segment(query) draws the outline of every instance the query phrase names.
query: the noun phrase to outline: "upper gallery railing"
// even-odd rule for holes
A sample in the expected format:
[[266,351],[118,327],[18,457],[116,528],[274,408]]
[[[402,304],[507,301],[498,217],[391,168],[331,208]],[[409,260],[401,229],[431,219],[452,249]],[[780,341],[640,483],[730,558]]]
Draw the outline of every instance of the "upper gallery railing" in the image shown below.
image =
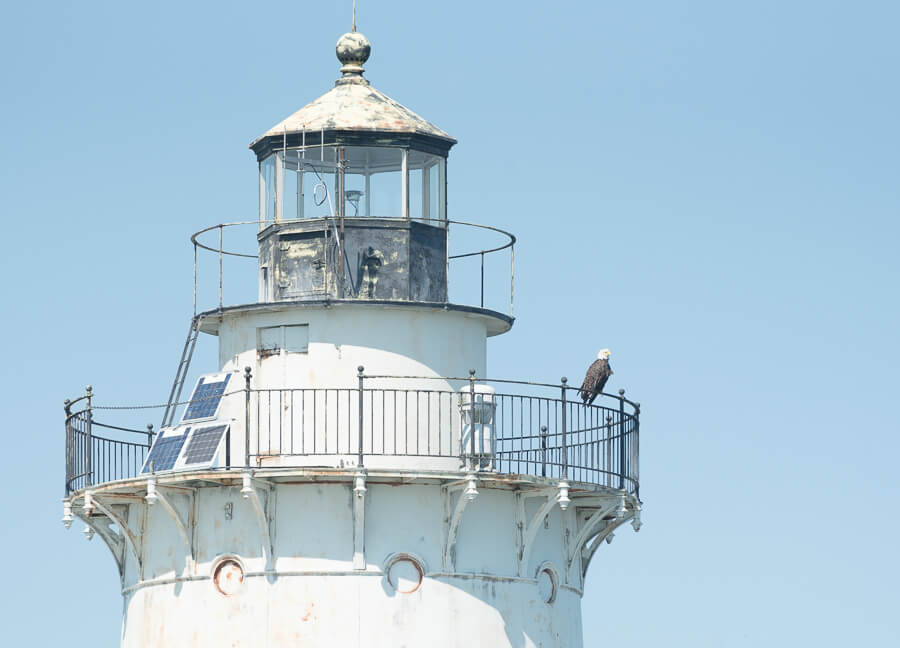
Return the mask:
[[[515,248],[516,238],[512,233],[490,226],[460,221],[424,219],[408,219],[415,223],[430,224],[446,230],[447,242],[446,271],[450,302],[490,309],[514,317]],[[247,273],[246,268],[230,270],[229,262],[258,258],[257,251],[259,220],[218,224],[202,229],[191,236],[194,257],[193,288],[194,313],[237,303],[253,303],[258,286],[256,273]],[[301,223],[319,226],[337,240],[338,225],[334,218],[324,217],[316,219],[265,221],[269,224],[287,225]],[[329,285],[328,273],[338,274],[338,261],[347,264],[346,254],[341,253],[339,249],[330,255],[330,263],[325,263],[321,271],[327,274],[322,283]],[[200,250],[214,255],[215,268],[211,271],[200,255]],[[214,277],[217,303],[211,303],[209,282]]]
[[[366,467],[367,462],[383,467],[393,463],[427,469],[431,460],[445,460],[441,465],[457,470],[533,476],[582,482],[639,494],[639,405],[620,395],[601,394],[595,404],[582,403],[578,390],[563,380],[557,385],[494,379],[383,376],[365,374],[360,367],[355,388],[315,388],[252,389],[249,369],[245,370],[245,386],[223,396],[240,402],[244,428],[251,431],[223,453],[219,470],[298,465]],[[152,442],[152,425],[143,430],[100,423],[94,417],[95,411],[138,409],[94,406],[90,390],[82,398],[66,403],[66,493],[101,483],[137,477]],[[457,390],[410,388],[411,384],[422,385],[432,380],[460,386]],[[491,385],[508,385],[517,393],[498,393]],[[229,435],[227,444],[240,435]]]

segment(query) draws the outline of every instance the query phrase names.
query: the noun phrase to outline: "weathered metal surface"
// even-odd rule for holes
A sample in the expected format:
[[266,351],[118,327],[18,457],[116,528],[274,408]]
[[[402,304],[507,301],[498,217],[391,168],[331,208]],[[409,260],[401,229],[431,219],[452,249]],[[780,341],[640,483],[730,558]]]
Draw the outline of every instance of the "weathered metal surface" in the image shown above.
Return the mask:
[[423,134],[456,142],[450,135],[367,83],[338,85],[265,132],[259,139],[269,136],[281,137],[285,133],[295,133],[305,131],[317,134],[322,130],[380,131]]
[[[452,220],[379,216],[343,218],[344,232],[359,227],[377,229],[383,227],[409,230],[407,238],[394,242],[405,243],[409,261],[413,295],[420,302],[495,315],[496,297],[485,296],[485,284],[510,281],[508,312],[498,316],[510,324],[514,321],[512,314],[512,266],[508,278],[502,273],[482,271],[480,283],[469,278],[457,285],[457,297],[479,306],[465,306],[448,303],[447,286],[451,272],[478,256],[483,266],[487,257],[502,262],[501,254],[512,254],[516,239],[512,233],[486,225]],[[298,276],[289,271],[281,279],[287,292],[302,294],[305,301],[313,301],[316,292],[324,294],[327,286],[335,293],[342,267],[339,263],[342,218],[322,217],[310,218],[235,222],[204,228],[190,237],[196,249],[231,258],[253,258],[258,260],[259,268],[258,302],[265,303],[275,300],[276,245],[294,258],[295,266],[303,266],[312,260],[314,267],[305,271],[312,274]],[[345,295],[365,295],[368,301],[387,302],[392,300],[368,296],[369,278],[374,269],[376,280],[386,261],[387,252],[360,240],[356,251],[351,249],[351,243],[345,243],[348,255],[343,266]],[[258,254],[247,254],[232,248],[220,251],[217,243],[202,240],[205,235],[226,229],[246,227],[253,225]],[[200,332],[211,332],[220,312],[236,308],[219,303],[215,310],[196,314],[197,278],[194,274],[195,316],[199,318]],[[448,240],[458,235],[464,240],[475,234],[480,242],[451,252],[448,247]],[[288,240],[279,243],[270,239],[281,231]],[[292,237],[297,241],[297,250],[291,250],[287,244]],[[489,331],[491,335],[505,332],[509,327]],[[219,285],[225,284],[220,264]],[[245,304],[237,308],[257,307],[259,304]],[[441,259],[446,266],[442,269],[437,267]],[[293,277],[298,285],[289,285]],[[283,296],[277,301],[291,301]],[[486,306],[486,299],[493,303]]]
[[316,219],[272,225],[261,232],[259,238],[261,277],[260,301],[282,301],[330,298],[435,302],[447,301],[446,259],[447,251],[447,228],[398,219],[345,219],[343,241],[335,236],[333,224],[328,220]]
[[341,70],[345,73],[333,88],[274,126],[252,143],[251,148],[260,140],[269,136],[282,137],[285,133],[314,132],[325,130],[366,131],[380,131],[422,134],[447,140],[451,143],[455,143],[454,139],[447,133],[372,86],[363,78],[361,64],[355,72],[346,74],[346,66]]
[[337,55],[342,64],[342,76],[337,80],[335,87],[276,125],[252,142],[250,146],[261,159],[277,148],[300,146],[309,137],[309,143],[359,145],[374,144],[378,145],[408,147],[445,156],[456,140],[444,131],[370,85],[363,75],[363,64],[369,56],[370,46],[361,34],[346,34],[338,44]]

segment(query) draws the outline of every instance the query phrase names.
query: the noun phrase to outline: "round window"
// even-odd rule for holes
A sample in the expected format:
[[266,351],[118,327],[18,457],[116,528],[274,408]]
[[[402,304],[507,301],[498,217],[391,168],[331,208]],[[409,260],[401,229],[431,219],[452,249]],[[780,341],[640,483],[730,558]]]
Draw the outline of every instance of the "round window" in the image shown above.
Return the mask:
[[557,578],[554,572],[549,568],[544,568],[537,574],[537,583],[540,598],[547,604],[551,604],[555,601],[557,590]]
[[215,568],[213,574],[213,580],[215,585],[219,592],[226,596],[230,596],[236,593],[240,588],[242,584],[244,575],[242,566],[237,560],[230,558],[226,558],[218,563]]
[[420,586],[423,579],[423,569],[416,560],[406,556],[398,558],[390,563],[387,570],[387,578],[389,583],[394,590],[401,593],[411,593],[417,590]]

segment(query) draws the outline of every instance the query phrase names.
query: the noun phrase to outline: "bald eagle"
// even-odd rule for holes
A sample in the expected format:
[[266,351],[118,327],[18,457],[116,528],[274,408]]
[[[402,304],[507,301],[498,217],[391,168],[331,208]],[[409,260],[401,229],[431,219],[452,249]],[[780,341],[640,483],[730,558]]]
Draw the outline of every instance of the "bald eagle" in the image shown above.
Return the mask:
[[580,390],[580,395],[584,403],[588,405],[592,404],[598,394],[600,394],[609,378],[613,373],[609,365],[610,350],[606,349],[602,349],[598,354],[597,360],[592,363],[588,369],[582,386]]

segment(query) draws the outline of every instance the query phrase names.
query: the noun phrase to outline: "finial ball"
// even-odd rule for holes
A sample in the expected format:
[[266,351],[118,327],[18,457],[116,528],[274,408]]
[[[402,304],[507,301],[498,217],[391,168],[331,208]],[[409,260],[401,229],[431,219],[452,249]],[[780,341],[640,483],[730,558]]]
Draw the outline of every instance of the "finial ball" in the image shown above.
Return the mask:
[[362,34],[358,32],[350,32],[341,36],[336,45],[336,56],[343,65],[355,65],[362,66],[369,58],[371,51],[371,45],[367,38]]

